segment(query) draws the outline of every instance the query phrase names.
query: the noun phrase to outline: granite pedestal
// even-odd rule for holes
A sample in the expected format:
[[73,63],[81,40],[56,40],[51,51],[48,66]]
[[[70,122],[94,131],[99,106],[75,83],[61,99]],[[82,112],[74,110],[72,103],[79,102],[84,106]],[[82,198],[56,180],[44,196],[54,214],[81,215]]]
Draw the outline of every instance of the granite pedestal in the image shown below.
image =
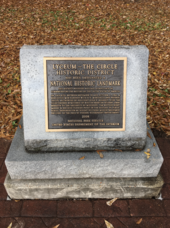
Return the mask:
[[[9,151],[5,162],[9,173],[5,181],[5,187],[10,197],[16,199],[26,199],[79,198],[110,198],[114,197],[125,198],[147,198],[156,197],[161,189],[163,181],[159,173],[163,160],[161,153],[154,137],[150,129],[148,130],[152,138],[147,137],[147,142],[144,150],[137,152],[118,152],[114,151],[108,152],[103,152],[104,157],[100,158],[97,152],[83,152],[61,153],[36,153],[32,154],[27,152],[24,147],[23,128],[22,120],[20,121],[22,129],[18,128]],[[152,150],[149,160],[144,152],[148,149]],[[82,160],[78,159],[83,156],[86,157]],[[157,146],[152,146],[154,142]]]
[[[146,46],[68,46],[55,45],[39,46],[34,45],[30,46],[25,45],[21,49],[20,54],[23,112],[23,119],[20,123],[22,128],[18,128],[9,151],[5,162],[7,167],[8,173],[5,182],[6,189],[10,197],[14,199],[47,199],[70,198],[146,198],[157,197],[163,184],[163,180],[159,174],[163,159],[155,139],[148,125],[151,138],[147,137],[146,109],[147,99],[147,88],[148,62],[149,52]],[[124,89],[125,96],[124,105],[125,130],[121,131],[101,131],[81,131],[75,128],[75,131],[63,132],[46,132],[45,127],[45,109],[47,102],[45,104],[45,92],[44,73],[46,70],[43,65],[43,57],[104,57],[123,57],[127,58],[127,64],[126,81]],[[96,151],[104,149],[102,159]],[[149,148],[151,156],[148,158],[145,153]],[[114,149],[118,149],[123,151],[114,151]],[[84,159],[79,159],[84,156]]]
[[[146,46],[142,45],[130,46],[108,45],[110,46],[98,46],[50,45],[39,46],[33,45],[24,45],[21,49],[20,53],[21,71],[22,96],[23,110],[24,134],[24,143],[27,150],[31,152],[43,151],[46,152],[60,151],[69,152],[81,151],[110,150],[116,149],[129,150],[134,150],[139,148],[143,149],[146,142],[146,115],[147,93],[148,62],[149,52]],[[123,57],[127,57],[126,95],[126,116],[125,131],[97,131],[60,132],[45,132],[45,107],[44,74],[43,57]]]

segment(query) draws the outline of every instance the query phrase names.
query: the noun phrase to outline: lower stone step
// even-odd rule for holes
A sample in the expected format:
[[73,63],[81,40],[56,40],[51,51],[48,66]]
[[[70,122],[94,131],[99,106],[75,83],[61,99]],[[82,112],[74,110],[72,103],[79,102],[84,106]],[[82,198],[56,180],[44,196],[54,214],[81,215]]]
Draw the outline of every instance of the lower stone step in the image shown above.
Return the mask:
[[76,198],[82,199],[89,198],[109,198],[107,199],[116,198],[148,198],[157,197],[164,183],[162,178],[160,174],[156,177],[148,178],[98,178],[66,179],[61,179],[27,180],[19,180],[10,178],[8,173],[4,184],[7,192],[11,199],[45,199]]
[[[5,162],[9,174],[12,179],[28,179],[26,180],[35,179],[55,179],[72,179],[79,178],[81,179],[88,178],[142,178],[157,177],[163,162],[163,158],[160,151],[158,146],[149,126],[148,125],[148,130],[150,137],[147,137],[146,142],[145,148],[141,151],[122,151],[124,152],[116,151],[103,151],[102,153],[104,157],[101,159],[97,152],[75,152],[35,153],[28,153],[25,148],[24,142],[23,125],[21,119],[20,123],[22,127],[21,129],[18,127],[13,140],[7,156]],[[149,148],[150,152],[150,156],[148,159],[146,153]],[[85,157],[84,159],[80,160],[81,157]]]

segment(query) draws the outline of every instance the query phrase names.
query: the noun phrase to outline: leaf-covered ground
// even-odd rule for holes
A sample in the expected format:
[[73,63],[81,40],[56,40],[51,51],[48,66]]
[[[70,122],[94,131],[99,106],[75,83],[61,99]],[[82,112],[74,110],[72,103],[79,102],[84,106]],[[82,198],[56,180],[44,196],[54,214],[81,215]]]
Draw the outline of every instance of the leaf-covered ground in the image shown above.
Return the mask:
[[0,137],[9,138],[13,138],[15,132],[22,112],[19,52],[20,48],[25,44],[32,45],[36,44],[41,45],[49,44],[76,45],[146,45],[150,51],[149,64],[147,114],[147,119],[151,127],[165,131],[170,136],[170,39],[170,0],[140,0],[136,1],[110,0],[105,0],[101,1],[95,0],[68,0],[36,0],[32,1],[0,0]]

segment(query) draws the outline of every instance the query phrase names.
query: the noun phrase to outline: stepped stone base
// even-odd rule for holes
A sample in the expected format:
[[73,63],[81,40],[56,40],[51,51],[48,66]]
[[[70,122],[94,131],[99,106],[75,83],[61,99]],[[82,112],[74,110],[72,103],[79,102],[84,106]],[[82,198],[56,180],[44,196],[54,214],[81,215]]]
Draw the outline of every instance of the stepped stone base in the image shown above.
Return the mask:
[[[148,125],[148,130],[152,138],[147,137],[146,145],[144,150],[136,152],[122,152],[114,151],[102,152],[104,156],[102,159],[96,152],[87,152],[39,153],[28,153],[25,149],[24,144],[23,125],[21,120],[22,129],[18,128],[10,148],[5,162],[9,173],[5,181],[5,187],[9,196],[14,199],[48,199],[71,198],[146,198],[157,197],[163,184],[163,181],[159,173],[163,160],[160,150],[152,133]],[[149,148],[151,156],[147,159],[145,152]],[[83,156],[86,157],[82,160],[78,159]]]
[[160,174],[155,178],[111,178],[101,179],[103,178],[91,179],[87,178],[83,179],[66,179],[46,180],[48,179],[40,180],[12,180],[8,173],[4,184],[8,194],[12,199],[49,199],[72,198],[109,198],[148,198],[157,197],[161,189],[163,184],[163,180]]
[[[135,152],[125,151],[124,152],[112,151],[102,152],[104,156],[102,160],[96,152],[68,152],[58,153],[60,152],[52,153],[28,153],[25,149],[24,145],[23,124],[21,119],[20,123],[23,129],[18,128],[16,132],[7,156],[5,161],[7,169],[11,178],[14,179],[30,180],[31,179],[52,179],[57,180],[55,179],[94,178],[136,178],[157,177],[163,162],[163,158],[160,151],[155,139],[149,127],[148,128],[151,138],[147,137],[146,146],[142,151]],[[147,160],[147,156],[144,152],[150,149],[151,156]],[[78,159],[84,156],[86,157],[82,160]]]

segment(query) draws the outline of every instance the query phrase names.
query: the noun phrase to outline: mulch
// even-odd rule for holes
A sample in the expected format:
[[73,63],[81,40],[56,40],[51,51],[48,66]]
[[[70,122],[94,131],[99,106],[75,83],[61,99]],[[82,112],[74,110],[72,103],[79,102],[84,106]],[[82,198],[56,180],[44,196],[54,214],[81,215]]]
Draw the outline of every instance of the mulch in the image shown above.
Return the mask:
[[24,45],[93,45],[145,45],[149,50],[148,73],[147,108],[147,120],[151,128],[156,128],[165,132],[170,136],[170,70],[169,65],[170,47],[170,30],[169,26],[170,22],[169,4],[169,0],[106,0],[102,1],[98,0],[85,0],[81,1],[69,0],[11,0],[0,1],[0,105],[0,138],[12,139],[19,124],[19,121],[22,115],[21,82],[20,61],[19,56],[20,48]]

